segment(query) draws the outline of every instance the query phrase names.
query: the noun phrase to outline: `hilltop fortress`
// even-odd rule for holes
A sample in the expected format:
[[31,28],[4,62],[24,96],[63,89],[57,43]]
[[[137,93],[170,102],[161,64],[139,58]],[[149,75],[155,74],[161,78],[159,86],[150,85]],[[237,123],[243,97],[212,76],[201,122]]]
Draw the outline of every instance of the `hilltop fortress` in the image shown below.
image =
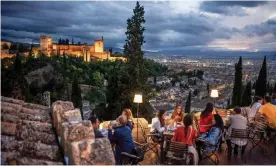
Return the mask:
[[61,55],[65,54],[67,55],[79,57],[83,57],[83,61],[89,62],[93,60],[114,60],[118,59],[125,60],[125,58],[121,57],[112,57],[110,51],[105,51],[104,48],[104,41],[103,37],[99,40],[94,40],[94,45],[82,44],[71,44],[73,43],[67,44],[59,44],[53,43],[53,39],[51,37],[47,36],[40,36],[40,46],[34,47],[33,46],[32,50],[36,56],[39,52],[40,52],[47,56],[56,55]]

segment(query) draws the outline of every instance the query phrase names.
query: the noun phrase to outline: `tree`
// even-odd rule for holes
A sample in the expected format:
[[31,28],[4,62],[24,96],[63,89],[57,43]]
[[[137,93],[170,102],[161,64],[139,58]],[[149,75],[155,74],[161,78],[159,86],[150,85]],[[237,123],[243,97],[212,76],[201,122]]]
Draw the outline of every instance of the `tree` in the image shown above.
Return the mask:
[[275,81],[273,93],[276,93],[276,83]]
[[185,113],[190,113],[191,111],[191,92],[190,90],[188,97],[186,101],[185,108]]
[[233,89],[232,102],[232,106],[239,106],[241,101],[242,84],[242,58],[241,56],[238,62],[235,66],[235,80]]
[[3,43],[5,44],[2,44],[1,48],[2,50],[9,49],[9,47],[7,43]]
[[98,71],[97,71],[93,73],[92,76],[92,80],[91,85],[99,87],[103,87],[104,81],[103,75]]
[[206,88],[207,92],[208,96],[210,93],[210,87],[208,83]]
[[251,103],[252,102],[251,93],[252,85],[251,87],[251,82],[250,80],[247,84],[242,97],[241,106],[249,106]]
[[146,88],[146,84],[147,78],[144,63],[142,47],[143,43],[145,43],[143,33],[145,29],[143,25],[145,23],[144,14],[144,7],[140,5],[138,1],[134,10],[133,8],[133,13],[132,17],[127,20],[127,31],[125,32],[126,36],[126,43],[124,46],[124,54],[127,59],[127,69],[128,75],[132,78],[129,78],[130,82],[127,86],[126,90],[128,91],[129,99],[128,97],[129,102],[130,104],[134,95],[134,92],[138,91],[142,91],[146,99],[147,95],[147,94],[144,93]]
[[24,45],[23,44],[19,44],[18,47],[18,51],[19,53],[23,53],[24,51]]
[[59,38],[58,43],[59,45],[62,44],[62,40],[63,39]]
[[72,37],[72,41],[71,44],[74,45],[74,39]]
[[82,101],[81,90],[78,82],[78,78],[76,74],[75,73],[74,79],[72,85],[71,97],[71,101],[73,102],[75,108],[79,108],[80,109],[82,118],[83,118],[82,105]]
[[66,45],[69,45],[69,39],[66,39],[65,42]]
[[17,53],[15,58],[14,65],[14,70],[16,71],[17,75],[21,75],[22,73],[22,66],[21,55],[18,53]]
[[265,96],[267,91],[266,87],[267,81],[267,70],[266,57],[265,55],[263,62],[258,78],[256,82],[256,86],[255,95],[257,96],[261,96],[261,97]]

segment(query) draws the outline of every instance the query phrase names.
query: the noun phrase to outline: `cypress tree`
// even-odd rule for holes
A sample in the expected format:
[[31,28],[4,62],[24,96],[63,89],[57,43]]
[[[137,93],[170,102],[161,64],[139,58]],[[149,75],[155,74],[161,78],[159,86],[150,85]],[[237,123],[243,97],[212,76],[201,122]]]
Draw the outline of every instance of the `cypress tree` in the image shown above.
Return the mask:
[[208,83],[206,88],[207,92],[208,96],[210,93],[210,87]]
[[273,93],[276,93],[276,83],[275,81]]
[[21,75],[22,73],[22,64],[21,57],[19,53],[17,53],[15,59],[14,65],[14,69],[18,75]]
[[80,109],[82,118],[83,118],[82,105],[82,100],[81,91],[78,81],[77,75],[75,73],[74,79],[72,85],[71,97],[71,101],[73,102],[75,108],[79,108]]
[[235,80],[233,89],[232,102],[232,106],[239,106],[241,101],[241,97],[242,85],[242,56],[241,58],[240,56],[239,61],[235,66]]
[[186,101],[185,108],[185,113],[190,113],[191,111],[191,92],[190,90],[188,97]]
[[251,87],[251,82],[250,80],[247,84],[243,94],[242,99],[241,106],[249,106],[251,104],[252,100],[251,101],[252,97],[251,99],[251,93],[252,85]]
[[258,78],[256,82],[256,86],[255,93],[256,96],[260,96],[262,97],[266,95],[267,89],[266,90],[267,82],[267,70],[266,57],[265,55],[263,62]]

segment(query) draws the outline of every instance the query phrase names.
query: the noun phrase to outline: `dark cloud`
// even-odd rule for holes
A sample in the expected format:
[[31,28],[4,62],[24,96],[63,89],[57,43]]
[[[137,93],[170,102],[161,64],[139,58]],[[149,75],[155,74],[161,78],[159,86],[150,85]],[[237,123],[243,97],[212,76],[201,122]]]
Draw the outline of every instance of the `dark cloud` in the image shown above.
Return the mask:
[[243,16],[248,15],[242,7],[252,8],[255,7],[266,4],[268,2],[262,1],[206,1],[200,4],[200,10],[207,12],[220,14],[229,15],[234,15]]
[[[98,39],[104,36],[105,42],[105,46],[110,47],[122,47],[125,41],[126,21],[132,14],[135,2],[38,2],[12,2],[3,1],[1,7],[1,20],[2,38],[15,41],[33,42],[39,42],[39,35],[47,35],[53,37],[55,42],[60,38],[74,38],[75,42],[81,41],[92,44],[94,39]],[[245,33],[243,30],[222,26],[217,18],[202,14],[198,12],[174,13],[173,8],[169,6],[169,2],[140,2],[145,8],[145,17],[146,21],[145,26],[146,30],[144,34],[146,42],[144,46],[146,49],[153,50],[189,48],[191,47],[196,48],[205,46],[216,39],[230,39],[233,34],[238,33]],[[200,9],[208,12],[225,14],[229,12],[235,11],[239,8],[244,7],[254,7],[263,4],[263,2],[221,2],[201,2]],[[272,29],[267,28],[275,25],[275,20],[270,20],[264,25],[254,25],[246,27],[249,36],[250,33],[260,35],[266,33],[273,33]]]
[[270,19],[260,24],[254,24],[245,26],[242,31],[244,34],[250,37],[259,36],[263,36],[267,34],[271,34],[270,33],[274,34],[276,40],[276,18],[274,19]]

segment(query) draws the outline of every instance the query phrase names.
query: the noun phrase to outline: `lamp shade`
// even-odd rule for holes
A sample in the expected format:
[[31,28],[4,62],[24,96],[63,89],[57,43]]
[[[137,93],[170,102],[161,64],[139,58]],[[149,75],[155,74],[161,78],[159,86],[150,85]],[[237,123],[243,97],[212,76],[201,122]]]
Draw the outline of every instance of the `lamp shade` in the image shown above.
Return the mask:
[[135,94],[134,99],[134,101],[132,102],[137,103],[143,103],[142,96],[141,94]]
[[214,89],[212,91],[211,89],[211,94],[209,95],[213,98],[219,97],[218,90]]

